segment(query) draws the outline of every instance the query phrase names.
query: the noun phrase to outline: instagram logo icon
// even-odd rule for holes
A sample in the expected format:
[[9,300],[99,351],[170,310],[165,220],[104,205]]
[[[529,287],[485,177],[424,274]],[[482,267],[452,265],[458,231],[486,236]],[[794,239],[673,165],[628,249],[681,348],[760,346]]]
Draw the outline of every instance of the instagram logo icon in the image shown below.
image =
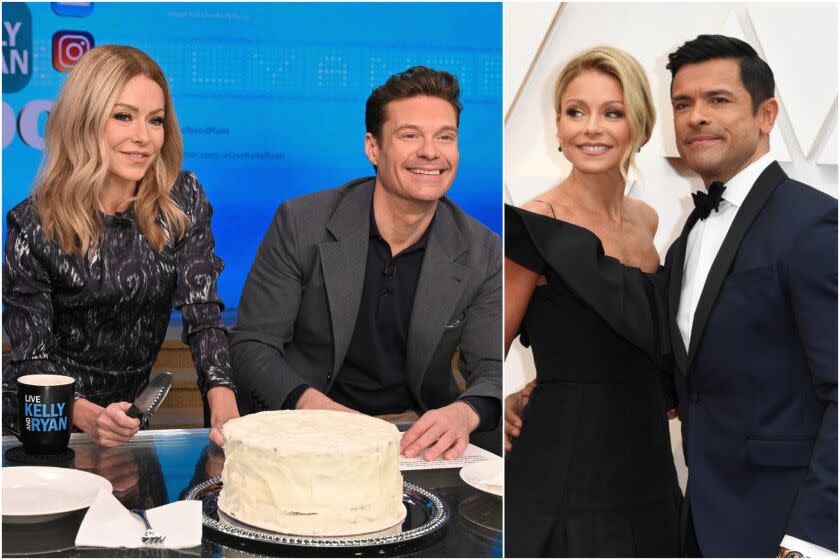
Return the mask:
[[89,50],[94,47],[94,40],[92,35],[83,31],[58,31],[53,35],[52,48],[52,53],[53,67],[60,72],[69,72],[82,56]]

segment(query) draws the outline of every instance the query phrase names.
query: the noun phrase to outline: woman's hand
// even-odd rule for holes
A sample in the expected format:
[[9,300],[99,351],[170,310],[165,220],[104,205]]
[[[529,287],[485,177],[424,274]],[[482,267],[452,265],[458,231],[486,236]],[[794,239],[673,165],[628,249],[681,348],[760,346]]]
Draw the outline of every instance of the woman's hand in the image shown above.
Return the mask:
[[74,425],[89,435],[94,442],[104,447],[117,447],[125,444],[136,434],[140,427],[140,420],[127,416],[126,411],[131,407],[131,403],[125,402],[113,403],[104,408],[80,397],[74,402],[73,417]]
[[527,384],[524,388],[517,392],[508,395],[505,400],[505,440],[504,444],[506,452],[510,452],[512,448],[511,439],[518,438],[523,425],[522,418],[529,399],[532,392],[536,385],[536,379]]
[[218,446],[222,446],[223,442],[223,438],[221,430],[223,425],[229,420],[240,416],[237,405],[234,391],[227,387],[220,386],[211,388],[207,392],[208,403],[210,407],[211,415],[211,429],[209,435],[210,440]]

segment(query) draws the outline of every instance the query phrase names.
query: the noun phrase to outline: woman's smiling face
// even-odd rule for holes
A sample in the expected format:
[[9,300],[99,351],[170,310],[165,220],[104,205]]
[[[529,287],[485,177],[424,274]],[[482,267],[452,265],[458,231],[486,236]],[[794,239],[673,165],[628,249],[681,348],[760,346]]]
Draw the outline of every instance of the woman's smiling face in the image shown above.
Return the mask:
[[105,137],[110,150],[109,170],[106,181],[113,184],[136,183],[142,179],[157,156],[164,143],[164,96],[161,88],[154,80],[142,75],[138,75],[129,80],[120,94],[105,127]]
[[625,114],[623,89],[619,81],[611,76],[594,70],[586,70],[571,80],[561,96],[560,111],[556,119],[558,140],[565,156],[578,171],[586,173],[603,173],[618,170],[630,142],[631,132]]

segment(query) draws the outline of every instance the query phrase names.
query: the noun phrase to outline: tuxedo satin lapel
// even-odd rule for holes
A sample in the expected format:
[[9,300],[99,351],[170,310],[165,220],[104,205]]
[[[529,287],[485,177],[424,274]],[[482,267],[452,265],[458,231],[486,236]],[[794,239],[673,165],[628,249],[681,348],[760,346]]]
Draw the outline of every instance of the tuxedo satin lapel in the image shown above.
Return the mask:
[[701,294],[695,314],[688,354],[688,363],[692,362],[706,325],[723,283],[729,273],[730,268],[745,235],[778,184],[787,177],[777,162],[773,162],[761,174],[745,199],[734,220],[714,260]]
[[415,395],[419,396],[424,374],[442,336],[470,279],[471,269],[455,260],[468,249],[449,211],[443,204],[439,203],[426,249],[413,305],[408,335],[406,362],[406,374]]
[[676,242],[671,266],[669,286],[669,322],[672,344],[675,360],[681,372],[686,375],[688,371],[688,353],[682,338],[677,321],[677,312],[680,300],[684,270],[687,244],[688,237],[699,216],[697,209],[691,212],[681,233]]
[[327,242],[319,244],[320,256],[330,312],[334,346],[334,360],[333,373],[337,372],[346,354],[356,323],[363,287],[367,258],[370,228],[370,207],[374,184],[372,180],[353,188],[340,203],[327,225],[327,229],[336,240],[332,242]]

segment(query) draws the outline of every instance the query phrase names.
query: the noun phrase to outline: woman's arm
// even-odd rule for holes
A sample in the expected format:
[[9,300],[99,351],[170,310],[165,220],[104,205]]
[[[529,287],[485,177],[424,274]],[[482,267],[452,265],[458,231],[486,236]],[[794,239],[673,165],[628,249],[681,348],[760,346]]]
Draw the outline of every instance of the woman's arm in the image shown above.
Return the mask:
[[[511,344],[518,334],[529,303],[540,277],[538,273],[523,266],[506,257],[504,266],[505,280],[505,311],[504,322],[505,344],[505,357],[507,357]],[[505,450],[510,451],[512,447],[510,439],[518,437],[522,426],[521,417],[534,384],[533,382],[521,390],[506,397],[504,410],[505,422]]]
[[211,440],[222,445],[221,427],[229,419],[239,416],[235,398],[235,384],[230,363],[227,331],[221,320],[221,312],[224,306],[217,292],[217,278],[223,267],[223,262],[214,254],[214,240],[210,226],[212,209],[198,180],[190,173],[183,173],[172,193],[189,218],[189,226],[184,236],[176,245],[176,266],[178,278],[173,305],[183,313],[183,341],[190,346],[201,392],[206,395],[211,411]]
[[39,259],[31,237],[36,225],[34,214],[26,201],[7,214],[7,232],[4,253],[2,279],[3,310],[2,315],[3,329],[10,341],[11,354],[3,359],[2,386],[4,392],[3,405],[3,425],[16,425],[18,409],[16,395],[18,377],[29,374],[54,374],[59,372],[49,358],[55,346],[53,324],[52,285],[48,271]]
[[[524,316],[531,298],[536,287],[545,283],[545,277],[538,271],[527,267],[506,256],[504,266],[505,282],[504,286],[505,290],[505,359],[513,341],[519,333]],[[555,217],[554,206],[543,200],[532,200],[525,203],[522,208],[528,211],[550,217]],[[506,234],[506,255],[509,250],[517,251],[516,247],[522,247],[525,234],[512,233],[508,230]],[[530,260],[535,268],[545,268],[541,256],[538,256],[530,238],[525,243],[530,249],[524,253],[531,253],[529,260],[522,260],[526,263]],[[509,209],[505,209],[506,222],[509,218]],[[536,267],[536,260],[540,261],[540,266]],[[514,249],[510,249],[510,244],[514,244]],[[516,214],[510,213],[511,218]]]
[[50,358],[55,346],[53,327],[52,283],[48,270],[39,258],[39,254],[32,236],[37,230],[33,210],[26,208],[29,203],[25,202],[7,215],[7,233],[4,254],[2,286],[3,300],[3,328],[11,343],[11,355],[4,360],[3,377],[3,389],[15,388],[18,376],[36,373],[54,374],[58,373]]
[[505,282],[504,287],[505,300],[504,307],[505,358],[507,357],[511,344],[518,334],[528,305],[535,289],[540,275],[508,258],[505,258],[504,269]]

